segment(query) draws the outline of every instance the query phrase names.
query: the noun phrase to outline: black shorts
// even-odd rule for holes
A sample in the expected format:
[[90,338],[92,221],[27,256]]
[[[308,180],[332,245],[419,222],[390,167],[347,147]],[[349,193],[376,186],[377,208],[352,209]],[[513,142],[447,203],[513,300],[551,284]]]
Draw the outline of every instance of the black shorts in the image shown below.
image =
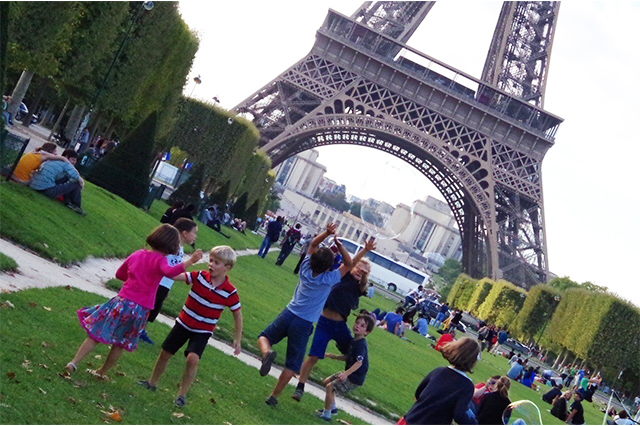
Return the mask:
[[180,324],[176,322],[176,323],[162,344],[162,349],[174,355],[187,341],[189,342],[184,352],[185,357],[190,353],[194,353],[200,358],[201,358],[211,335],[210,333],[197,333],[188,330]]
[[163,304],[169,293],[170,289],[163,286],[159,286],[157,290],[156,295],[154,306],[154,309],[149,313],[148,322],[154,322],[158,315],[161,309]]

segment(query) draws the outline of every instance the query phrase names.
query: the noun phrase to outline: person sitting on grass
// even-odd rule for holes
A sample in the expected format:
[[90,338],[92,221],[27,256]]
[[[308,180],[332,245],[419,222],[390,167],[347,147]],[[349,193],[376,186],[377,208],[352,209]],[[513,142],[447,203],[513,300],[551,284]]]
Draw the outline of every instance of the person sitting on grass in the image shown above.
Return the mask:
[[157,385],[165,370],[171,357],[188,342],[185,352],[186,363],[178,394],[174,402],[175,406],[182,407],[186,404],[186,395],[195,378],[199,361],[215,328],[224,307],[228,307],[233,315],[235,326],[235,336],[233,341],[234,355],[238,355],[241,351],[242,323],[241,305],[236,289],[229,281],[227,273],[234,266],[236,259],[236,252],[228,246],[218,246],[211,249],[209,256],[208,271],[195,271],[177,276],[175,280],[183,281],[192,286],[191,290],[174,326],[162,344],[162,349],[154,367],[152,375],[150,379],[137,382],[142,386],[152,391],[157,390]]
[[334,235],[337,227],[334,223],[328,223],[325,231],[318,235],[311,243],[306,257],[301,266],[299,282],[292,299],[278,317],[261,332],[258,339],[258,346],[262,355],[262,365],[260,369],[260,376],[267,376],[277,353],[270,348],[287,336],[287,353],[285,363],[285,367],[279,377],[276,385],[271,394],[265,401],[267,405],[277,406],[277,398],[284,389],[292,377],[300,372],[301,367],[309,337],[313,330],[313,323],[317,322],[331,290],[352,267],[352,261],[347,251],[336,238],[336,242],[345,262],[336,270],[330,270],[334,261],[333,251],[326,247],[318,247],[330,235]]
[[[180,218],[175,222],[174,227],[179,231],[180,237],[180,246],[177,255],[168,255],[167,258],[169,265],[173,266],[183,262],[184,252],[183,246],[186,244],[193,245],[197,236],[198,227],[194,221],[184,218]],[[163,277],[160,282],[156,293],[154,306],[153,310],[149,313],[148,322],[154,322],[158,315],[168,294],[172,287],[174,280],[168,277]],[[145,327],[140,336],[140,340],[149,344],[155,344],[148,335]]]
[[479,425],[495,425],[503,423],[502,417],[505,410],[511,403],[509,398],[510,380],[507,376],[500,377],[495,386],[495,390],[485,396],[479,406],[477,414],[477,420]]
[[395,313],[389,312],[379,324],[378,327],[386,327],[387,331],[397,336],[401,336],[403,329],[403,319],[404,309],[401,307],[396,307]]
[[56,155],[57,144],[48,142],[37,148],[32,152],[23,155],[20,159],[16,167],[11,176],[11,180],[20,183],[27,185],[30,183],[33,174],[39,169],[43,162],[48,161],[61,161],[69,163],[67,157]]
[[447,367],[437,367],[426,376],[415,391],[416,402],[403,417],[398,421],[397,425],[450,425],[454,419],[457,424],[477,424],[469,405],[473,396],[474,388],[473,383],[466,373],[471,372],[478,359],[480,347],[476,340],[469,338],[464,338],[460,340],[449,343],[443,347],[441,351],[442,355],[451,365]]
[[174,212],[184,207],[184,202],[180,200],[177,200],[173,205],[166,210],[160,219],[161,224],[162,223],[169,223]]
[[552,404],[556,397],[562,395],[562,388],[563,388],[562,384],[558,384],[554,386],[549,390],[549,391],[542,396],[542,400],[548,404]]
[[351,342],[347,353],[340,356],[328,353],[324,357],[337,360],[346,361],[345,370],[334,374],[321,382],[325,386],[326,392],[324,409],[316,412],[317,416],[326,421],[330,422],[333,408],[335,403],[335,393],[345,394],[362,386],[364,383],[368,369],[368,352],[367,348],[366,337],[374,328],[375,324],[371,316],[367,314],[361,314],[356,318],[353,328],[354,337]]
[[368,282],[368,275],[370,271],[370,262],[363,256],[368,252],[375,249],[375,242],[371,239],[366,242],[364,247],[354,258],[353,262],[355,266],[332,289],[325,304],[317,324],[308,355],[301,368],[297,387],[292,397],[295,401],[300,401],[304,393],[305,384],[313,368],[319,359],[323,359],[329,342],[333,339],[341,353],[346,353],[352,338],[347,323],[347,319],[353,309],[358,306],[359,298],[365,293]]
[[510,379],[518,381],[521,376],[524,370],[523,362],[522,359],[518,358],[512,365],[512,366],[507,373],[507,375]]
[[441,351],[442,348],[448,343],[455,341],[456,330],[452,330],[451,331],[447,333],[443,333],[435,345],[431,346],[437,351]]
[[118,269],[115,274],[116,278],[124,282],[117,296],[102,304],[78,309],[77,314],[80,324],[89,336],[84,340],[73,359],[64,366],[68,373],[76,372],[78,363],[100,344],[111,345],[111,349],[102,367],[97,370],[87,370],[90,374],[105,380],[107,371],[114,366],[124,349],[130,352],[136,349],[140,333],[144,328],[149,312],[153,309],[155,296],[160,281],[163,276],[177,276],[203,257],[199,249],[186,261],[175,266],[170,266],[165,256],[178,253],[179,243],[179,233],[175,227],[167,224],[159,225],[147,238],[146,242],[152,250],[141,249],[131,254]]
[[571,391],[566,391],[562,396],[556,397],[553,402],[550,412],[553,416],[563,421],[566,421],[568,415],[567,408],[567,401],[569,401],[571,397]]
[[423,312],[419,312],[418,315],[418,320],[416,321],[416,325],[411,329],[414,331],[425,337],[427,336],[428,328],[428,321]]
[[489,378],[486,382],[482,382],[474,386],[474,393],[470,407],[474,413],[477,413],[479,407],[481,403],[485,396],[492,392],[496,391],[496,386],[501,376],[495,375]]
[[585,424],[584,414],[584,410],[581,403],[583,399],[580,393],[576,391],[574,394],[574,401],[571,405],[569,409],[569,413],[566,420],[566,423],[571,424],[577,425],[581,425]]
[[84,187],[84,181],[74,167],[77,161],[78,154],[70,149],[66,149],[61,155],[67,159],[67,162],[56,160],[44,162],[34,175],[29,185],[33,189],[41,193],[50,198],[55,199],[62,196],[66,206],[75,212],[82,215],[86,214],[81,207],[81,192]]

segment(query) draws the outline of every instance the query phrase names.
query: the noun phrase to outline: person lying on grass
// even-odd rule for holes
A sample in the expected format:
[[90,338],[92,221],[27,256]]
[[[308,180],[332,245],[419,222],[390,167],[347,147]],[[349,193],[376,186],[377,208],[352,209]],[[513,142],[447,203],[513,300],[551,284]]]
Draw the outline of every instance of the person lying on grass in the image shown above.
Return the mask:
[[324,409],[316,411],[316,416],[326,421],[331,421],[331,415],[334,409],[335,403],[335,393],[345,394],[363,385],[368,369],[368,355],[367,344],[365,338],[375,327],[375,322],[369,314],[360,314],[356,319],[353,328],[354,337],[350,343],[347,353],[340,356],[328,353],[324,357],[336,360],[346,361],[345,371],[334,374],[321,382],[325,386],[326,392]]
[[[317,322],[330,292],[333,286],[340,282],[353,265],[351,258],[345,249],[336,238],[335,243],[343,258],[344,263],[335,270],[331,270],[334,260],[334,255],[330,248],[318,246],[330,235],[336,234],[336,224],[328,223],[326,230],[313,239],[308,250],[307,255],[301,266],[299,282],[291,301],[272,323],[261,332],[258,339],[258,346],[262,354],[262,365],[260,369],[260,376],[267,376],[277,353],[270,348],[287,336],[287,354],[284,368],[272,393],[265,401],[267,405],[277,406],[277,398],[284,389],[292,377],[300,372],[309,337],[313,329],[313,323]],[[357,254],[353,262],[358,263],[360,259]]]
[[241,351],[242,323],[241,305],[236,289],[229,281],[227,273],[234,266],[236,259],[236,252],[228,246],[218,246],[211,249],[209,256],[208,271],[196,271],[179,275],[175,280],[184,281],[193,286],[173,328],[167,336],[162,345],[162,349],[154,367],[150,380],[141,380],[138,384],[152,391],[157,390],[157,385],[165,370],[171,357],[188,342],[184,354],[186,358],[186,363],[179,391],[174,403],[178,407],[184,406],[186,402],[186,395],[195,378],[199,361],[215,328],[219,318],[225,306],[229,308],[233,314],[235,326],[235,337],[233,343],[234,355],[238,355]]
[[117,270],[115,276],[124,282],[117,296],[103,304],[79,309],[77,313],[80,324],[85,330],[88,336],[80,346],[75,356],[65,367],[68,373],[75,372],[80,361],[88,355],[99,343],[111,345],[111,349],[102,367],[97,370],[86,370],[91,374],[102,379],[107,379],[106,372],[113,367],[124,349],[130,352],[136,349],[140,334],[145,326],[149,312],[153,309],[156,291],[161,278],[165,276],[173,277],[183,272],[203,257],[201,250],[196,250],[189,260],[174,266],[170,266],[165,256],[172,254],[177,254],[179,246],[179,231],[174,227],[165,223],[153,230],[146,240],[151,250],[142,249],[131,254]]
[[[194,245],[197,235],[198,227],[194,221],[186,218],[180,218],[172,225],[179,231],[180,237],[180,246],[177,255],[168,255],[167,258],[169,265],[173,266],[182,262],[184,257],[184,251],[183,247],[185,244]],[[155,298],[154,306],[153,310],[149,313],[148,322],[154,322],[158,315],[172,287],[174,280],[168,277],[163,277],[160,282]],[[140,340],[149,344],[155,344],[148,335],[145,327],[140,336]]]

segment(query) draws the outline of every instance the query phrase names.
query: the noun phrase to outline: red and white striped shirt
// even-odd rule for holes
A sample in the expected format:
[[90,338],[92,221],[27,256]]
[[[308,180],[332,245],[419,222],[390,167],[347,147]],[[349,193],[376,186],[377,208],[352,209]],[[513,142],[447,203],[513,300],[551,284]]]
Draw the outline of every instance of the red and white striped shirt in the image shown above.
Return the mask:
[[195,271],[186,274],[187,281],[192,287],[184,306],[177,319],[177,322],[190,331],[200,333],[212,333],[224,308],[229,307],[231,311],[239,310],[241,306],[236,288],[229,282],[228,277],[225,277],[225,281],[216,287],[212,286],[209,271]]

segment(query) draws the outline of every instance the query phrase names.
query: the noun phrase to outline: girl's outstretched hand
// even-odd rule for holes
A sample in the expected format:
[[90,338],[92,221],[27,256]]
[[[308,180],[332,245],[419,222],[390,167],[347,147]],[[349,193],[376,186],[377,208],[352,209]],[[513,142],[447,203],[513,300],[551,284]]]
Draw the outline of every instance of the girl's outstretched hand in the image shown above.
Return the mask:
[[202,259],[203,255],[203,253],[201,249],[198,249],[192,254],[191,258],[195,264],[195,262],[197,262]]

